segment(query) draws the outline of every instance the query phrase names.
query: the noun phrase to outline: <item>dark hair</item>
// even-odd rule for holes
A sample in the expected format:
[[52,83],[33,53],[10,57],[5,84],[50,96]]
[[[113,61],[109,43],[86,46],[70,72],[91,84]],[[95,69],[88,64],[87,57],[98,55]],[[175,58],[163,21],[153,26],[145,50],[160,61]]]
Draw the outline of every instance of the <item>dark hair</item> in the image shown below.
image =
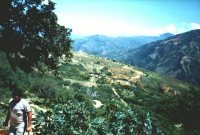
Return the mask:
[[22,97],[23,93],[21,89],[15,89],[14,91],[13,89],[12,96],[12,97],[17,96]]

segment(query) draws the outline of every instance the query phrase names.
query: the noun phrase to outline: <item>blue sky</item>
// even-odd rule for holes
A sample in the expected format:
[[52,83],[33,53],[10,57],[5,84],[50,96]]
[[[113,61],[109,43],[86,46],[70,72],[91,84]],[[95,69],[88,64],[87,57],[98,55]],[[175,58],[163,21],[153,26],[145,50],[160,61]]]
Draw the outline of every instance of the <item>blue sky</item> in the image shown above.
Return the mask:
[[56,8],[55,12],[58,17],[58,23],[72,29],[72,35],[86,36],[98,34],[110,36],[125,36],[148,35],[159,35],[163,33],[168,32],[176,34],[188,31],[194,29],[200,29],[200,0],[51,0],[56,3],[55,9]]

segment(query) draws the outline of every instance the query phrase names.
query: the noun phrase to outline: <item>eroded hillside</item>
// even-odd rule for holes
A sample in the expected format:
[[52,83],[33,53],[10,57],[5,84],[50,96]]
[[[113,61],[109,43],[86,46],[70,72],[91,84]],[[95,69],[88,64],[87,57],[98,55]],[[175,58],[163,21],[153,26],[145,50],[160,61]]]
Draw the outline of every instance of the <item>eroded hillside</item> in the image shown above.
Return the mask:
[[198,30],[195,30],[180,34],[173,36],[167,39],[161,41],[153,42],[137,49],[135,50],[129,50],[128,52],[121,56],[121,60],[132,65],[133,65],[153,71],[166,75],[177,78],[181,80],[189,82],[195,84],[200,84],[200,76],[198,73],[200,69],[200,65],[199,67],[200,61],[200,30],[196,29]]

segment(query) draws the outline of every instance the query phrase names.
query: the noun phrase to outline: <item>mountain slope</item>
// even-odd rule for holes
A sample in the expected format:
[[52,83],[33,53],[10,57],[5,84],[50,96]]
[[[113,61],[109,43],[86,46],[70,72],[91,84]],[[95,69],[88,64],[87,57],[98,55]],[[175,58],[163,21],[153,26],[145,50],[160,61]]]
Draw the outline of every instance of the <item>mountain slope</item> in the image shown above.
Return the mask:
[[[72,61],[67,61],[64,57],[60,58],[58,71],[55,77],[52,71],[47,70],[45,66],[41,72],[36,69],[32,73],[26,74],[18,68],[14,73],[6,60],[5,55],[0,55],[0,91],[2,100],[0,103],[0,124],[4,121],[3,116],[5,112],[2,107],[9,99],[9,90],[13,84],[24,89],[26,97],[31,101],[35,108],[37,114],[34,122],[35,126],[34,131],[45,134],[49,133],[66,134],[97,134],[116,134],[114,133],[125,134],[178,134],[176,130],[188,129],[193,130],[200,129],[199,119],[200,107],[200,94],[199,87],[182,82],[173,78],[163,76],[156,73],[139,69],[132,66],[79,52],[75,52]],[[182,123],[182,127],[177,129],[174,125],[178,123]],[[49,128],[54,126],[57,128]],[[70,132],[73,127],[73,132]],[[88,131],[93,131],[92,133]]]
[[80,51],[85,52],[91,54],[102,56],[110,58],[117,57],[117,55],[119,52],[123,52],[130,49],[136,48],[147,43],[149,43],[153,41],[164,39],[173,35],[169,33],[165,33],[165,34],[155,37],[151,36],[144,36],[126,37],[116,37],[116,38],[104,36],[102,35],[96,35],[83,38],[79,39],[75,39],[73,46],[74,50],[76,51]]
[[[70,81],[72,85],[67,87],[70,89],[74,89],[70,86],[76,86],[78,87],[77,92],[85,94],[94,100],[98,100],[104,105],[111,101],[117,101],[123,105],[131,107],[135,110],[141,112],[149,112],[154,115],[157,120],[164,125],[171,125],[173,128],[173,124],[183,123],[183,128],[188,128],[192,130],[199,129],[199,120],[200,118],[198,114],[199,112],[200,103],[198,98],[200,98],[200,91],[199,87],[185,83],[170,77],[166,77],[153,72],[143,70],[124,64],[118,62],[114,62],[106,59],[93,56],[82,53],[74,53],[74,57],[71,63],[66,64],[65,61],[60,67],[60,77],[66,81]],[[167,123],[166,119],[173,123]]]
[[127,63],[150,70],[158,72],[173,77],[192,83],[196,84],[200,84],[200,77],[199,73],[200,69],[200,30],[195,30],[174,36],[164,40],[151,43],[134,50],[130,50],[121,56],[120,60],[124,61]]

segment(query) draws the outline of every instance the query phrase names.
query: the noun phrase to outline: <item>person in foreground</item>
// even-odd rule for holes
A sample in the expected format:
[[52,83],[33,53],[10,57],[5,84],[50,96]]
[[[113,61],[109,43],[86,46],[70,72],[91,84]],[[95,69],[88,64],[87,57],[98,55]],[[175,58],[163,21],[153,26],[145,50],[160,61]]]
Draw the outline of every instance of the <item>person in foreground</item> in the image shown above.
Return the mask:
[[6,119],[4,123],[4,126],[8,126],[8,122],[10,122],[9,127],[9,135],[24,135],[25,132],[30,132],[32,129],[31,125],[32,119],[32,112],[31,108],[29,104],[26,100],[22,98],[22,90],[20,89],[15,89],[12,94],[12,98],[13,98],[9,104],[8,114],[7,115]]

